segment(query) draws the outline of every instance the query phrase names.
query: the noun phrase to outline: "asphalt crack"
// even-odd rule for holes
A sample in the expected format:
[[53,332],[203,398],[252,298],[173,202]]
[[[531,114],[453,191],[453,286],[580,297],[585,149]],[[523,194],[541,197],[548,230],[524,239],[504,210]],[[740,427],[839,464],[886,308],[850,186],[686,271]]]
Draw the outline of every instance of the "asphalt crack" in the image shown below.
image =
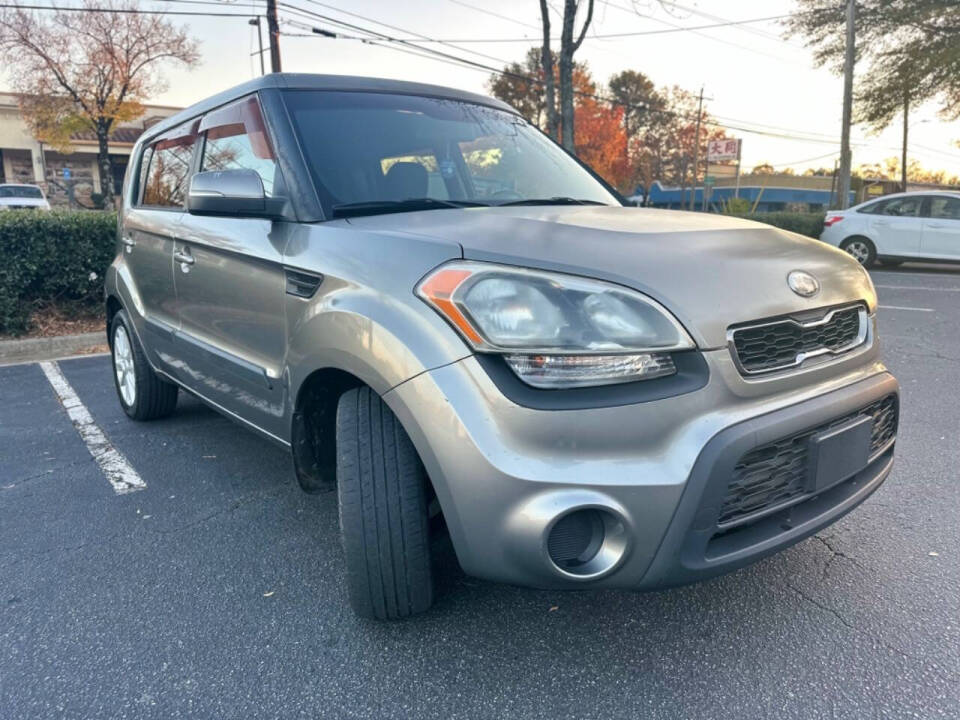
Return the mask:
[[223,516],[231,514],[257,500],[275,498],[285,491],[286,487],[281,486],[270,491],[255,491],[234,499],[228,506],[220,508],[184,525],[168,529],[159,529],[147,528],[147,532],[157,535],[169,535],[182,533],[211,522]]
[[822,577],[826,577],[831,566],[838,557],[846,560],[856,567],[865,572],[869,569],[853,557],[848,555],[841,550],[837,549],[831,542],[831,538],[815,534],[812,537],[821,543],[831,554],[824,567]]
[[852,623],[832,607],[818,600],[801,589],[788,582],[786,586],[793,591],[803,600],[832,616],[846,628],[866,638],[889,651],[898,655],[909,661],[925,664],[928,669],[938,672],[946,678],[952,680],[960,680],[960,673],[950,671],[936,664],[929,662],[926,657],[914,655],[890,643]]

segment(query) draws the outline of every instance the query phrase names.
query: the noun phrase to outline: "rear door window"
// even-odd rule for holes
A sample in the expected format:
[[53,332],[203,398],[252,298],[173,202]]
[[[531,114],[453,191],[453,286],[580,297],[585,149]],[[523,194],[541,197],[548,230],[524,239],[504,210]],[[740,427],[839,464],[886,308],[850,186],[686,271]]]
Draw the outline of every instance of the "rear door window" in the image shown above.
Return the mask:
[[176,129],[162,136],[148,150],[150,157],[145,159],[148,163],[141,202],[143,206],[166,208],[182,208],[185,202],[196,136],[196,122]]
[[931,196],[927,216],[933,219],[939,219],[960,220],[960,199],[941,196]]
[[260,176],[267,196],[271,197],[276,195],[277,165],[274,154],[256,97],[250,97],[211,112],[203,119],[200,126],[201,132],[206,132],[200,171],[217,171],[241,169],[253,170]]

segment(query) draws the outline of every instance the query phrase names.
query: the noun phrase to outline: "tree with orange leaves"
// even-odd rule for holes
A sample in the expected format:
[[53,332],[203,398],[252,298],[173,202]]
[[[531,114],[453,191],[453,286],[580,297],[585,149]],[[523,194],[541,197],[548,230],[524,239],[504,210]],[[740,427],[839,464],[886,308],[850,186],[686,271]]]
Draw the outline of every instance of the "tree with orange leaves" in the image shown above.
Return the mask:
[[575,145],[576,155],[612,185],[624,190],[631,177],[631,169],[629,161],[627,137],[623,122],[624,108],[617,106],[612,107],[589,97],[580,97],[575,108]]

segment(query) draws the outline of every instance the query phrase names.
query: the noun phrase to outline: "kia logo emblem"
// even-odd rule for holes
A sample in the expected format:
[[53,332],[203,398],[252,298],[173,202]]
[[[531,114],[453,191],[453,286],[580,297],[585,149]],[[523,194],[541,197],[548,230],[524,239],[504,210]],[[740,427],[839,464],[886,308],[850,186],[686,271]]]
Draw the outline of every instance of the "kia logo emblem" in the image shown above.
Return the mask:
[[817,294],[820,289],[820,283],[813,275],[805,271],[800,270],[796,270],[789,273],[787,280],[788,285],[793,292],[802,297],[811,297]]

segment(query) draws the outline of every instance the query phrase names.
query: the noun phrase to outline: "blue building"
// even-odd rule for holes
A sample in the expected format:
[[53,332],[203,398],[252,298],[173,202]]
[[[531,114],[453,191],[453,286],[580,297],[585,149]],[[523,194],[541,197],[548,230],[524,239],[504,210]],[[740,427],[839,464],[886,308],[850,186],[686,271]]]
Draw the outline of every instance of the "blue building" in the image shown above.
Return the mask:
[[[717,178],[715,186],[708,191],[708,210],[720,211],[724,202],[736,196],[756,204],[756,212],[788,211],[801,212],[825,211],[830,207],[835,194],[832,178],[819,176],[769,175],[746,175],[741,177],[738,191],[734,178]],[[682,189],[678,187],[663,186],[657,181],[652,184],[647,200],[647,205],[660,208],[681,209],[689,206],[691,191],[694,195],[694,204],[697,209],[703,208],[703,187]],[[849,204],[855,204],[855,192],[851,190]]]

